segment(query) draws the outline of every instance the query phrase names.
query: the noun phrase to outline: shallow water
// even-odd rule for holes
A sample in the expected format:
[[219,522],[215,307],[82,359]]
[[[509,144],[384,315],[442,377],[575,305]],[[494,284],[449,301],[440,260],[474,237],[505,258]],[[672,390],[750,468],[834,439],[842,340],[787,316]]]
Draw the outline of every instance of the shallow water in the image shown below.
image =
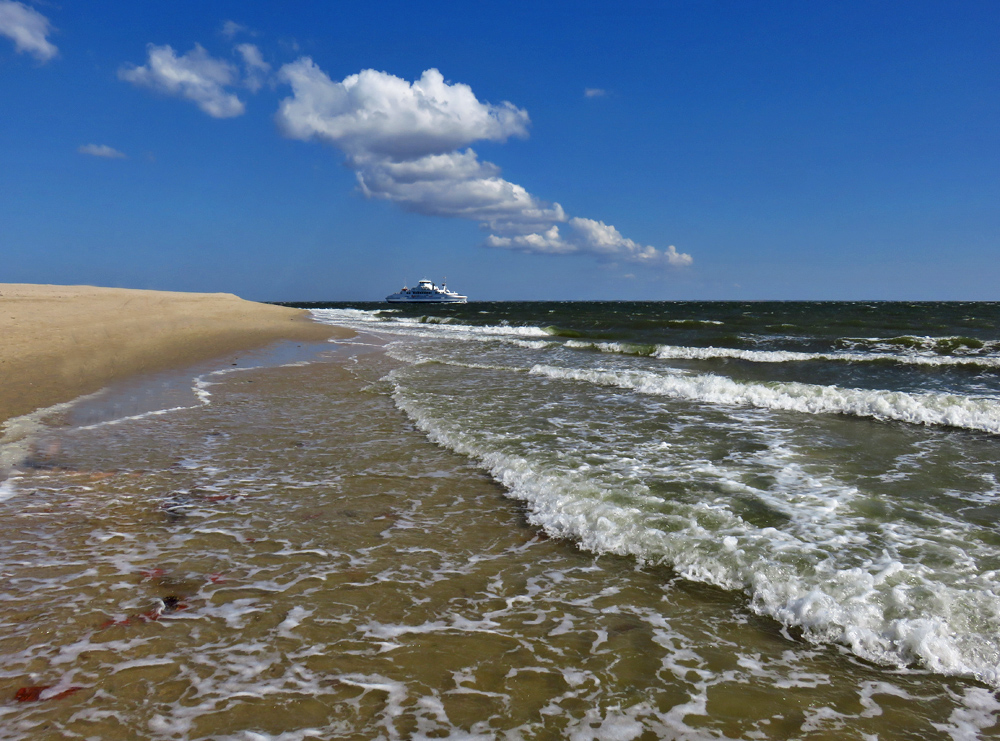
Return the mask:
[[[881,645],[863,620],[912,620],[904,605],[878,602],[900,585],[931,605],[926,581],[952,573],[954,597],[989,600],[982,567],[1000,545],[990,538],[994,497],[977,468],[996,445],[988,433],[883,425],[862,418],[811,416],[744,405],[731,408],[565,377],[582,363],[534,348],[470,342],[394,336],[387,354],[360,342],[343,345],[336,360],[202,374],[194,395],[181,379],[122,390],[82,407],[34,441],[34,451],[1,496],[0,695],[11,699],[22,686],[51,686],[34,702],[0,701],[0,736],[12,738],[300,739],[313,738],[987,738],[1000,708],[990,684],[920,662],[867,661],[859,652]],[[770,589],[789,597],[804,584],[820,584],[786,616],[771,616]],[[988,634],[991,615],[974,604],[965,616],[979,616]],[[915,476],[927,495],[908,502]],[[855,634],[830,634],[829,625],[856,626]],[[548,353],[547,373],[526,353]]]

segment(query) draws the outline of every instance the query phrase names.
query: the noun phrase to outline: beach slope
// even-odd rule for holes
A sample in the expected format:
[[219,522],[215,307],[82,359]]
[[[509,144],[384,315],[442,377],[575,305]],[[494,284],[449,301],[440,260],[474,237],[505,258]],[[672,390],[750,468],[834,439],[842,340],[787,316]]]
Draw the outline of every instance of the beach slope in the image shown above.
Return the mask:
[[315,323],[305,311],[242,300],[233,294],[208,294],[110,288],[0,283],[0,421],[99,390],[111,382],[139,373],[164,370],[285,339],[317,342],[336,336],[350,337],[353,332]]

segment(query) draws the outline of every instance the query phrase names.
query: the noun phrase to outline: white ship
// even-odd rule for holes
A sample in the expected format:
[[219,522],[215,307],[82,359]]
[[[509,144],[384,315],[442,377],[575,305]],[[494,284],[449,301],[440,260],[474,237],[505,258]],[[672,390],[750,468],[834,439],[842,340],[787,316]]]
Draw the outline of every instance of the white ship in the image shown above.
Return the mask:
[[386,301],[392,303],[467,303],[467,296],[448,290],[445,282],[439,287],[427,279],[421,279],[415,288],[409,288],[405,286],[398,292],[387,296]]

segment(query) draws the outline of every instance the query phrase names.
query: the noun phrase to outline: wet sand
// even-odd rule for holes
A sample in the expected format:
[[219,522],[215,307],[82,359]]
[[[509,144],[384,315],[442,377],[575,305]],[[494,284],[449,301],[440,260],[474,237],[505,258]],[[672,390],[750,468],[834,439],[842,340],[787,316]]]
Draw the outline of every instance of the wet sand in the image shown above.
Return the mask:
[[312,341],[351,336],[352,332],[318,324],[304,311],[243,300],[232,294],[209,294],[92,287],[0,283],[0,422],[86,394],[133,375],[176,368],[241,350],[259,347],[281,339]]

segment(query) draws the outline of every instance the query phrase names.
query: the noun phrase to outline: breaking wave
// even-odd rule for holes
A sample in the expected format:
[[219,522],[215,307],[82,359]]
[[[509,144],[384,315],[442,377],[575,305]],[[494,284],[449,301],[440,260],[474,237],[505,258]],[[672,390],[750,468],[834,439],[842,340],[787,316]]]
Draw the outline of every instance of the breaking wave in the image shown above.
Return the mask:
[[[558,325],[538,326],[519,326],[507,324],[470,325],[453,316],[422,315],[409,317],[394,315],[399,310],[316,309],[312,313],[322,322],[389,332],[428,331],[439,330],[454,338],[487,339],[515,342],[520,338],[548,338],[553,348],[561,346],[574,349],[626,355],[650,357],[663,360],[696,360],[735,359],[756,363],[823,362],[864,363],[889,363],[933,367],[955,366],[990,369],[1000,369],[1000,343],[980,341],[974,338],[959,336],[950,337],[842,338],[834,341],[841,349],[834,352],[806,352],[790,350],[755,350],[718,346],[691,346],[619,341],[587,340],[583,332]],[[668,320],[667,324],[701,326],[722,324],[712,320]]]
[[889,362],[912,365],[937,366],[966,366],[990,368],[1000,368],[1000,357],[990,356],[921,355],[880,352],[859,353],[853,352],[818,353],[778,350],[750,350],[720,347],[695,347],[615,342],[594,342],[569,340],[564,344],[568,347],[592,350],[608,353],[654,357],[667,360],[679,359],[694,360],[705,360],[727,358],[759,363],[773,363],[823,361],[864,363],[869,362]]
[[531,368],[530,373],[556,379],[583,381],[599,385],[631,389],[639,392],[702,402],[731,405],[746,405],[768,409],[816,414],[840,414],[913,424],[947,426],[1000,434],[1000,402],[990,399],[935,393],[910,393],[898,391],[851,389],[810,384],[781,382],[761,383],[742,382],[715,375],[658,374],[647,371],[593,370],[570,369],[538,364]]
[[[641,484],[621,482],[611,487],[569,464],[555,468],[505,446],[502,440],[471,430],[460,415],[448,415],[392,373],[395,403],[435,442],[478,461],[516,499],[526,502],[530,521],[552,536],[573,539],[584,550],[635,557],[641,563],[665,564],[684,578],[746,593],[752,610],[800,630],[807,641],[840,643],[865,660],[901,668],[917,665],[946,674],[970,676],[1000,687],[997,632],[1000,628],[1000,583],[995,572],[972,574],[951,585],[932,568],[900,554],[904,547],[920,544],[932,551],[937,544],[906,527],[898,532],[899,542],[888,538],[880,555],[857,563],[842,553],[866,540],[862,520],[848,512],[859,492],[832,479],[813,476],[792,460],[777,460],[779,476],[797,503],[790,528],[756,527],[721,504],[670,502],[667,510],[648,507],[649,493]],[[533,372],[549,374],[553,369],[538,368]],[[551,373],[552,377],[574,377],[570,374]]]
[[931,352],[944,356],[971,356],[996,353],[1000,348],[1000,343],[993,341],[984,341],[977,338],[958,335],[941,337],[904,335],[887,338],[854,338],[848,337],[839,339],[837,345],[847,349],[862,349],[880,351],[890,351]]
[[377,312],[349,309],[312,309],[312,314],[320,321],[324,323],[391,333],[413,334],[422,331],[436,332],[438,337],[451,337],[460,338],[465,335],[473,338],[486,337],[551,337],[550,333],[540,327],[532,326],[518,326],[506,324],[484,325],[470,325],[456,322],[451,316],[439,317],[427,315],[413,317],[397,316],[381,316],[382,311]]

